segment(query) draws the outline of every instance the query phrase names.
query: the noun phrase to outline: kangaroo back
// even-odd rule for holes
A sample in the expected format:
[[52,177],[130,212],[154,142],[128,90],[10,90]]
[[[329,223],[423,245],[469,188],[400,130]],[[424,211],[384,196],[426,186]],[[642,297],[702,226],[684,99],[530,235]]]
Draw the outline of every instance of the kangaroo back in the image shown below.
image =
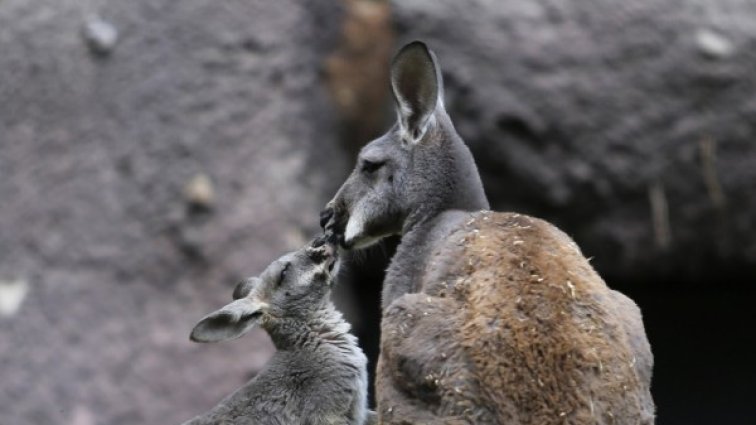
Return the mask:
[[[463,420],[478,423],[535,424],[563,423],[576,424],[653,423],[653,404],[650,393],[651,356],[638,310],[625,304],[628,300],[607,287],[569,237],[545,221],[517,214],[482,212],[469,215],[469,220],[436,242],[422,272],[420,292],[399,297],[387,310],[383,322],[382,356],[378,376],[378,402],[384,422],[401,421],[400,415],[431,414],[422,420]],[[402,411],[391,406],[409,406]]]

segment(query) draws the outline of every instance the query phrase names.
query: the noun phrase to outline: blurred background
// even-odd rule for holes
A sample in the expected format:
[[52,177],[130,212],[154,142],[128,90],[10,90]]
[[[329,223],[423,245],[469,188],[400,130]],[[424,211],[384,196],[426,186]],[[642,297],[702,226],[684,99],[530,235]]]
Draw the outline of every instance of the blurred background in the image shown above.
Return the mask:
[[[0,424],[5,425],[177,424],[205,410],[256,373],[273,351],[267,336],[260,331],[232,343],[209,345],[190,344],[187,333],[199,318],[230,300],[235,281],[260,272],[271,260],[316,235],[318,212],[349,172],[358,148],[386,129],[393,117],[388,89],[388,63],[393,52],[407,40],[423,39],[436,51],[444,73],[447,109],[476,158],[494,209],[523,212],[546,218],[573,236],[610,286],[628,294],[640,304],[656,359],[653,389],[660,424],[756,424],[756,308],[756,3],[752,0],[553,0],[273,1],[251,0],[0,0]],[[392,240],[348,266],[337,296],[371,358],[375,359],[381,274],[392,251]]]

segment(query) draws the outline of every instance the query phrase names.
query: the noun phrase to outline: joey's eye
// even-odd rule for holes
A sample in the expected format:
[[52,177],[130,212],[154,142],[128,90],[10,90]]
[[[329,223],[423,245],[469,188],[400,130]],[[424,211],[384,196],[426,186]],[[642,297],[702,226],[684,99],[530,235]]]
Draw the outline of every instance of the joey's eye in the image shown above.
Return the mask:
[[363,160],[362,167],[362,171],[367,174],[371,174],[373,173],[385,165],[386,161],[373,161]]
[[284,280],[290,268],[291,264],[292,263],[286,263],[286,264],[281,271],[280,274],[278,282],[278,285],[280,285]]

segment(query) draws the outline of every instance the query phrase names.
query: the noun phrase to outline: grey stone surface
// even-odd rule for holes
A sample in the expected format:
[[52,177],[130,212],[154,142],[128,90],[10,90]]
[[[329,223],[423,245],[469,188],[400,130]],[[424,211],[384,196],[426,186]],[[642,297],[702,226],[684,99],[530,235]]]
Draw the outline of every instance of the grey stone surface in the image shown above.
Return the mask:
[[527,212],[553,221],[575,238],[605,276],[625,282],[664,278],[709,282],[712,278],[737,270],[756,270],[756,65],[756,3],[748,0],[687,0],[676,2],[645,0],[614,2],[591,0],[509,2],[462,0],[393,1],[397,32],[402,40],[424,39],[438,54],[446,82],[447,107],[462,136],[472,146],[494,209]]
[[[188,332],[200,317],[229,301],[236,279],[259,272],[271,260],[317,232],[317,212],[338,185],[347,166],[337,144],[334,112],[321,81],[322,61],[335,44],[340,23],[338,4],[315,6],[305,1],[173,1],[1,0],[0,5],[0,218],[0,297],[7,297],[0,320],[0,422],[8,425],[176,424],[205,410],[246,381],[267,358],[273,349],[261,331],[238,341],[208,347],[189,343]],[[92,52],[82,32],[91,16],[98,16],[118,31],[117,42],[107,56]]]
[[[248,379],[271,353],[269,342],[260,332],[229,344],[199,346],[188,342],[188,331],[201,316],[227,302],[236,279],[255,272],[317,230],[317,213],[353,165],[337,142],[345,133],[339,121],[350,107],[378,104],[383,95],[360,93],[336,111],[324,89],[322,65],[342,36],[361,59],[332,66],[326,77],[358,93],[388,85],[367,76],[372,69],[386,69],[388,35],[383,8],[352,1],[353,24],[343,25],[339,2],[236,0],[218,2],[150,0],[0,0],[0,365],[0,424],[175,424],[205,410]],[[400,42],[421,37],[434,48],[445,71],[448,111],[474,152],[495,209],[526,212],[550,219],[574,237],[611,284],[669,277],[718,283],[709,277],[756,265],[756,24],[756,6],[750,0],[533,1],[416,0],[392,4]],[[86,26],[97,18],[117,31],[104,56],[93,45]],[[357,316],[376,303],[369,292],[363,264],[351,268],[366,299]],[[379,119],[346,117],[373,131]]]

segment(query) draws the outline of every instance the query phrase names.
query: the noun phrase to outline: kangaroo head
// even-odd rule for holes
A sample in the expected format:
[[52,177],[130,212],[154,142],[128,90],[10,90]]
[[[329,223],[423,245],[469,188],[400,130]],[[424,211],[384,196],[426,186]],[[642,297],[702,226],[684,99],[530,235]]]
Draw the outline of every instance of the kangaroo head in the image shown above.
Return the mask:
[[469,151],[457,134],[444,108],[443,99],[443,82],[435,55],[424,43],[416,41],[404,46],[394,58],[391,67],[391,85],[397,113],[397,122],[387,133],[366,145],[359,154],[356,167],[334,197],[321,213],[321,224],[327,232],[337,236],[345,248],[365,248],[388,236],[401,234],[410,227],[432,217],[445,209],[480,209],[488,207],[475,164]]
[[234,301],[201,319],[191,332],[190,339],[196,342],[216,342],[240,337],[256,326],[270,323],[280,318],[301,318],[306,320],[312,313],[322,307],[328,300],[333,277],[337,275],[337,248],[320,238],[301,249],[287,254],[270,264],[260,276],[247,279],[238,284],[233,293]]

